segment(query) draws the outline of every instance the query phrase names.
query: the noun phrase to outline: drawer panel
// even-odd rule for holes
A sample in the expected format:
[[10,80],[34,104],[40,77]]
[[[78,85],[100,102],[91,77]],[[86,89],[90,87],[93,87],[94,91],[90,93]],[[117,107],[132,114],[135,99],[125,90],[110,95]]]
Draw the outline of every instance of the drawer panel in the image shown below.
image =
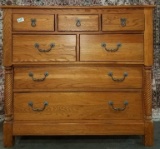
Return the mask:
[[[48,92],[44,93],[14,93],[14,120],[44,120],[48,121],[55,120],[74,120],[72,119],[79,120],[106,119],[106,120],[113,119],[143,119],[142,108],[142,96],[140,92],[58,92],[52,93]],[[129,102],[126,106],[124,102]],[[111,107],[110,102],[114,103]],[[120,110],[116,110],[117,107]]]
[[42,62],[49,61],[75,61],[76,59],[76,35],[13,35],[13,62],[33,62],[44,61]]
[[49,67],[45,66],[41,67],[35,66],[37,67],[28,67],[24,68],[18,67],[14,69],[14,89],[25,89],[29,90],[30,89],[34,90],[39,89],[45,90],[49,89],[54,90],[96,90],[100,89],[103,90],[107,89],[136,88],[142,88],[142,68],[140,67],[124,67],[120,66],[118,67],[96,66],[89,66],[91,67],[80,65],[75,65],[73,66],[65,65],[63,66],[53,66]]
[[102,31],[135,31],[133,30],[139,31],[143,31],[144,29],[144,22],[145,22],[144,18],[144,14],[103,14],[102,17]]
[[135,62],[133,61],[142,61],[144,60],[143,47],[143,42],[144,36],[141,34],[106,34],[102,35],[81,35],[80,38],[80,60],[83,61],[126,61],[130,62],[129,61]]
[[54,31],[54,15],[43,15],[27,14],[13,14],[13,31]]
[[[98,15],[58,15],[58,30],[61,31],[98,31],[98,21],[99,23],[98,19]],[[67,22],[69,23],[66,23]]]

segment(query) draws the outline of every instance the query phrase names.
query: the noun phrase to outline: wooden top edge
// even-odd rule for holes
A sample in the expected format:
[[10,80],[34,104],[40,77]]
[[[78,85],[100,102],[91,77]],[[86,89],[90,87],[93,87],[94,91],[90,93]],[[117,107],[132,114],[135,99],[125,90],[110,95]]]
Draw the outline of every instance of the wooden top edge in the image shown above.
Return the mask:
[[20,6],[16,5],[0,5],[0,8],[5,9],[43,9],[41,8],[46,9],[64,9],[64,8],[68,9],[75,8],[79,9],[84,8],[82,9],[89,8],[95,8],[93,9],[102,8],[100,9],[106,8],[110,9],[111,7],[111,9],[126,8],[153,8],[156,6],[154,5],[128,5],[112,6],[24,6],[20,5],[22,6],[18,5]]

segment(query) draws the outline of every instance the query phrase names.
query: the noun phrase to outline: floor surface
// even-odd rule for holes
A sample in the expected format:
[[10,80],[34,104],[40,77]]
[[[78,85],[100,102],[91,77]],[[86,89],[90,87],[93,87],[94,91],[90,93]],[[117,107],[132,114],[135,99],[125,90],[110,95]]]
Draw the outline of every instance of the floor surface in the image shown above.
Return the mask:
[[[40,137],[36,137],[38,136],[32,137],[16,137],[15,143],[14,147],[8,149],[160,149],[160,122],[154,122],[155,133],[154,142],[154,146],[152,147],[146,147],[142,144],[142,140],[141,136],[61,136],[55,137],[57,136],[47,137],[44,136]],[[2,136],[2,122],[0,125],[0,149],[6,149],[3,147]]]

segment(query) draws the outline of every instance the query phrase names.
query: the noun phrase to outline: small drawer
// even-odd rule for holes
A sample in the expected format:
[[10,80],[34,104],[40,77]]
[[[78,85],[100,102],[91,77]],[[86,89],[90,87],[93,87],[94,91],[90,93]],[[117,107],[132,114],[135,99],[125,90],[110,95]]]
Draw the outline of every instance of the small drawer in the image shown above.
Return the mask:
[[98,19],[98,15],[58,15],[58,31],[98,31],[98,27],[99,23]]
[[96,66],[76,65],[70,66],[71,65],[66,65],[60,66],[62,65],[58,66],[41,66],[24,67],[26,68],[20,67],[16,67],[14,70],[14,89],[25,90],[40,90],[45,91],[43,90],[66,91],[72,90],[78,91],[95,90],[120,89],[135,89],[133,88],[141,89],[142,87],[142,67],[129,67],[117,66],[119,67]]
[[141,63],[144,59],[143,48],[143,44],[144,36],[141,34],[105,34],[101,35],[81,35],[80,38],[80,61],[110,61],[115,62],[113,61],[119,62],[117,61],[128,62],[132,62],[141,61]]
[[111,120],[109,119],[116,120],[137,120],[143,118],[142,103],[142,96],[141,92],[56,92],[52,93],[48,92],[41,93],[14,93],[14,121],[25,120],[39,121],[66,120],[104,120]]
[[138,31],[143,31],[144,29],[144,14],[103,14],[102,17],[102,31],[135,31],[133,30]]
[[54,15],[43,15],[27,14],[13,14],[13,31],[54,31]]
[[17,63],[26,62],[39,62],[66,61],[75,61],[76,59],[76,35],[13,35],[13,62]]

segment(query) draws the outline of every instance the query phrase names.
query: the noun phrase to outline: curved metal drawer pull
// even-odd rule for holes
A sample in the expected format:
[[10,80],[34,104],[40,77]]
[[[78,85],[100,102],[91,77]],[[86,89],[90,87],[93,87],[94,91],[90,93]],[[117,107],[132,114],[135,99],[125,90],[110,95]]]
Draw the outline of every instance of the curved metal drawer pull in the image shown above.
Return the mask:
[[129,73],[125,72],[124,71],[123,78],[118,79],[113,77],[113,73],[111,72],[109,72],[108,75],[109,76],[111,77],[113,81],[118,82],[123,82],[128,75],[128,74]]
[[36,19],[35,18],[31,18],[31,25],[32,27],[36,27]]
[[29,103],[28,101],[28,106],[30,106],[34,112],[35,111],[40,112],[45,110],[46,106],[48,106],[48,102],[46,101],[45,100],[44,104],[42,108],[34,108],[33,106],[33,102],[31,100]]
[[108,45],[104,42],[102,43],[101,44],[102,49],[103,48],[108,52],[115,52],[119,50],[119,48],[123,45],[121,43],[117,43],[117,47],[114,49],[108,49],[106,46]]
[[53,43],[50,44],[50,48],[46,50],[45,49],[41,49],[38,47],[40,47],[39,43],[35,43],[34,47],[38,49],[39,52],[50,52],[52,49],[53,48],[55,47],[55,44]]
[[33,81],[44,81],[49,74],[50,73],[46,72],[45,71],[44,76],[45,77],[41,78],[36,79],[38,78],[34,78],[34,76],[33,72],[29,72],[28,76],[29,74],[29,77],[31,77]]
[[129,103],[127,102],[129,101],[124,101],[124,107],[122,108],[115,108],[114,106],[114,102],[113,101],[109,101],[108,103],[112,108],[113,110],[118,111],[124,111]]
[[81,26],[81,22],[78,18],[76,21],[76,26],[79,27]]
[[125,18],[120,18],[121,26],[124,27],[126,26],[126,23],[127,19]]

